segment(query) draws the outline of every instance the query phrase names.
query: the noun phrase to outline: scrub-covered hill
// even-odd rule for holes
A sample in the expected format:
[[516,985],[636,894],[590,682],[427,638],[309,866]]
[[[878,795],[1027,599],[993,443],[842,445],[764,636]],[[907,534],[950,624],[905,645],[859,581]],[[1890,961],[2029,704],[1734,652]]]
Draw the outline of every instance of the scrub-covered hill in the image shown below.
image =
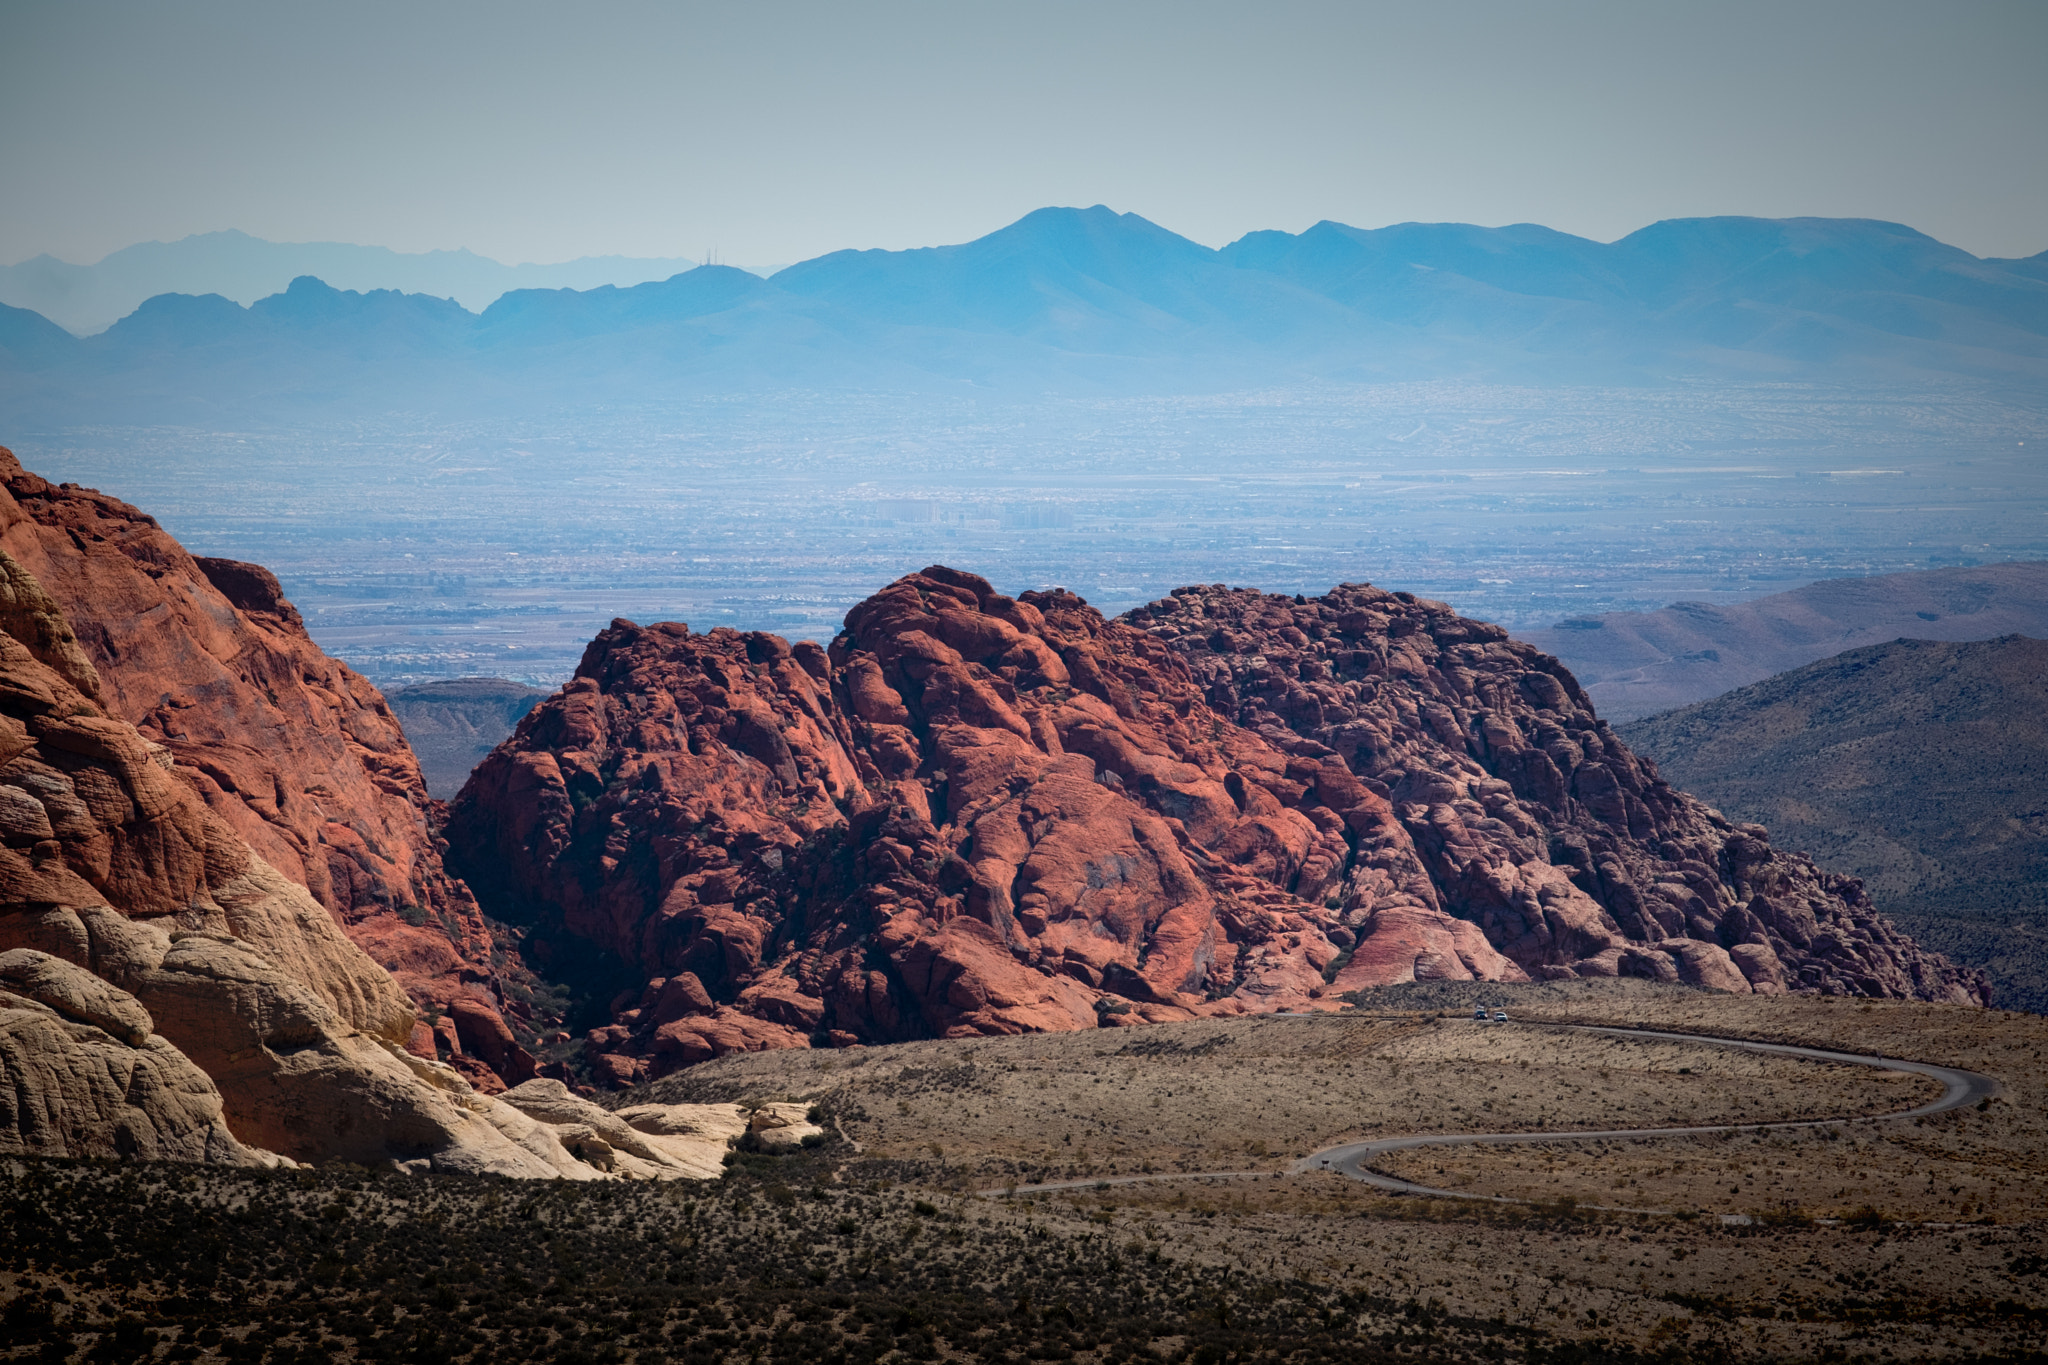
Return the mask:
[[1999,1005],[2038,1011],[2048,1008],[2048,723],[2048,641],[2008,636],[1969,644],[1904,639],[1841,654],[1699,704],[1621,727],[1626,738],[1678,782],[1737,818],[1766,822],[1784,843],[1807,850],[1818,861],[1864,878],[1876,903],[1915,936],[1988,973]]

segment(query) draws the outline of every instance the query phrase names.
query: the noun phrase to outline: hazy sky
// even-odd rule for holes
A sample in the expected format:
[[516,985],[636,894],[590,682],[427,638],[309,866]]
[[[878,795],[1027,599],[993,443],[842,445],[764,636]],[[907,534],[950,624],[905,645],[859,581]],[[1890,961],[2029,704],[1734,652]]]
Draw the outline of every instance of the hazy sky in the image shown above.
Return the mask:
[[1042,205],[1109,203],[1216,246],[1254,227],[1303,228],[1324,217],[1370,227],[1403,220],[1534,221],[1607,241],[1661,217],[1713,214],[1872,216],[1902,221],[1984,256],[2048,250],[2048,4],[2040,0],[1496,3],[1114,3],[727,3],[723,4],[117,3],[0,1],[0,262],[44,251],[83,262],[135,241],[233,227],[276,240],[346,240],[412,250],[463,246],[511,262],[599,254],[700,256],[713,245],[732,264],[783,263],[845,246],[899,247],[968,240]]

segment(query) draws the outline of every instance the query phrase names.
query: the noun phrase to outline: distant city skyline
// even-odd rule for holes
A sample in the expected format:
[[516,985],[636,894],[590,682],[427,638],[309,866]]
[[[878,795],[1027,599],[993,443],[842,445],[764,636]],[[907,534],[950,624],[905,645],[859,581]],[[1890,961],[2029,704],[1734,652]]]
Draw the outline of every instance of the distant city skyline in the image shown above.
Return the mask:
[[409,252],[462,248],[511,264],[614,255],[782,264],[853,246],[897,249],[971,240],[1043,205],[1108,203],[1215,247],[1260,227],[1299,230],[1326,217],[1366,228],[1404,221],[1531,222],[1607,242],[1658,219],[1714,215],[1871,217],[1901,222],[1980,256],[2026,256],[2048,248],[2048,6],[2014,0],[1932,5],[1834,0],[1651,7],[1604,0],[1537,6],[1495,0],[1428,7],[1305,0],[1250,9],[1219,4],[754,6],[608,4],[574,13],[536,4],[296,7],[230,1],[174,7],[115,0],[0,8],[0,181],[10,186],[0,263],[46,253],[83,265],[131,244],[231,228],[281,242],[354,242]]

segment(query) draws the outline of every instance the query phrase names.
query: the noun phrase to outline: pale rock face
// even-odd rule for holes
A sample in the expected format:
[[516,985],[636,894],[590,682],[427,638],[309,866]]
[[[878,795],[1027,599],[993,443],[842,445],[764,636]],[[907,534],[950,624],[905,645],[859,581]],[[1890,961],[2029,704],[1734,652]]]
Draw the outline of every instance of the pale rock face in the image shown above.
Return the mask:
[[[561,1178],[583,1181],[607,1179],[607,1173],[580,1159],[565,1147],[558,1132],[554,1128],[536,1121],[493,1097],[482,1102],[482,1117],[508,1141],[537,1160]],[[431,1161],[400,1163],[405,1169],[420,1170],[435,1169]]]
[[772,1152],[789,1152],[800,1148],[805,1138],[822,1135],[824,1130],[807,1118],[809,1106],[799,1103],[775,1102],[762,1105],[752,1114],[748,1125],[756,1140],[766,1150]]
[[616,1174],[619,1169],[617,1152],[602,1135],[589,1125],[574,1123],[557,1123],[550,1126],[555,1137],[574,1158],[607,1175]]
[[748,1130],[748,1121],[742,1107],[732,1104],[649,1104],[622,1107],[614,1112],[637,1130],[653,1136],[680,1138],[698,1138],[728,1146]]
[[[510,1139],[489,1121],[485,1102],[448,1068],[437,1087],[420,1074],[433,1065],[407,1056],[389,1041],[350,1026],[320,995],[282,971],[246,942],[202,931],[168,932],[155,923],[130,921],[104,905],[0,916],[0,967],[9,983],[69,968],[65,989],[74,999],[89,997],[88,981],[161,1032],[164,1046],[213,1081],[226,1123],[241,1140],[300,1162],[344,1160],[366,1164],[423,1160],[434,1169],[546,1179],[562,1173],[561,1166]],[[85,950],[83,960],[71,964],[13,945],[19,939]]]
[[327,990],[322,991],[225,928],[167,930],[164,921],[132,921],[104,904],[0,910],[0,1069],[10,1084],[2,1142],[8,1149],[54,1155],[113,1155],[254,1163],[345,1161],[518,1178],[712,1178],[743,1122],[733,1106],[651,1106],[651,1136],[555,1087],[562,1112],[553,1126],[477,1093],[453,1067],[402,1051],[391,1037],[411,1022],[390,980],[348,943],[298,887],[253,860],[221,889],[204,920],[247,928]]
[[723,1159],[733,1142],[747,1127],[738,1105],[640,1105],[615,1113],[574,1095],[559,1080],[537,1079],[506,1091],[498,1100],[555,1130],[567,1148],[586,1162],[622,1176],[653,1179],[714,1178],[723,1172]]
[[75,965],[32,949],[0,952],[0,1152],[25,1155],[183,1161],[238,1165],[261,1164],[264,1154],[247,1149],[228,1128],[220,1096],[211,1080],[166,1040],[151,1034],[149,1015],[136,1000]]
[[[304,887],[278,874],[201,801],[178,765],[79,689],[95,680],[62,651],[68,628],[22,565],[0,552],[0,626],[30,634],[28,641],[0,633],[0,987],[9,993],[11,1144],[34,1150],[256,1160],[255,1147],[294,1161],[423,1162],[438,1169],[550,1179],[577,1167],[552,1137],[525,1131],[526,1121],[509,1109],[497,1114],[449,1069],[403,1054],[414,1012],[394,980],[345,937]],[[168,1109],[118,1096],[174,1096]]]
[[153,1020],[138,1001],[84,969],[55,956],[25,947],[0,952],[0,988],[50,1007],[72,1020],[96,1026],[132,1047],[144,1047],[154,1030]]
[[[719,1116],[686,1106],[638,1116],[652,1133],[553,1087],[543,1118],[481,1095],[454,1066],[406,1051],[416,1021],[411,1002],[390,975],[341,932],[327,907],[253,851],[201,797],[190,769],[100,707],[98,680],[59,609],[25,568],[0,548],[0,782],[0,1150],[75,1156],[112,1156],[264,1164],[339,1161],[521,1178],[712,1177],[744,1121],[733,1106]],[[503,1021],[480,1007],[467,1010],[474,1031]],[[518,1063],[507,1034],[504,1060]]]
[[[532,1076],[534,1064],[505,1019],[490,931],[466,886],[446,873],[428,821],[434,807],[397,719],[376,687],[315,645],[274,576],[257,565],[193,557],[145,512],[89,489],[43,481],[0,448],[0,629],[108,724],[132,725],[140,747],[277,876],[300,885],[345,934],[388,971],[416,1005],[463,1013],[448,1060],[491,1089]],[[108,901],[131,915],[183,912],[187,903],[169,897],[150,906],[102,887]],[[313,979],[272,939],[238,925],[226,926],[305,979]],[[337,982],[337,996],[362,989],[336,959],[323,950],[320,977]],[[358,1019],[357,1006],[336,997],[341,1015],[382,1036],[383,1028]],[[0,790],[0,837],[10,830],[8,800]]]
[[291,979],[311,987],[347,1026],[372,1036],[403,1045],[409,1038],[416,1011],[391,976],[341,933],[330,916],[303,887],[253,854],[245,871],[213,887],[214,899],[222,908],[228,929]]

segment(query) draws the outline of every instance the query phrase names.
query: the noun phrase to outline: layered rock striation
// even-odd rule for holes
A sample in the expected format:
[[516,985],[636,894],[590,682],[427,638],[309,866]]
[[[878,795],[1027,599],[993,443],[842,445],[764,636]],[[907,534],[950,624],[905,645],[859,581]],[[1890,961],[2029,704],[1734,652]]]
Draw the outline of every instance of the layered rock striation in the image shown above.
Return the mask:
[[207,1075],[154,1030],[154,1022],[138,1001],[73,963],[30,948],[0,951],[0,1153],[78,1158],[169,1160],[251,1165],[256,1159],[228,1129],[219,1092]]
[[274,870],[207,804],[171,750],[109,714],[94,695],[99,680],[75,654],[67,619],[23,565],[0,550],[0,575],[11,601],[0,639],[0,987],[8,996],[8,1146],[29,1151],[92,1155],[108,1144],[119,1154],[246,1160],[245,1143],[299,1160],[389,1158],[393,1142],[465,1168],[514,1170],[526,1163],[502,1136],[442,1096],[470,1090],[450,1071],[404,1053],[415,1010],[390,976],[349,941],[304,887]]
[[448,1061],[485,1090],[533,1076],[534,1060],[517,1039],[536,1027],[518,992],[507,993],[506,961],[467,887],[446,872],[432,823],[436,811],[399,724],[376,687],[316,646],[273,575],[256,565],[191,556],[147,514],[104,494],[40,479],[0,448],[0,544],[52,610],[10,602],[9,584],[0,583],[0,624],[20,639],[48,638],[43,652],[61,674],[108,716],[127,722],[177,767],[181,781],[263,861],[304,887],[438,1025],[421,1024],[409,1044],[418,1055]]
[[1763,826],[1737,823],[1669,785],[1602,720],[1559,661],[1439,602],[1353,584],[1312,600],[1217,586],[1185,588],[1124,618],[1185,658],[1211,706],[1303,761],[1342,762],[1390,811],[1385,839],[1358,841],[1342,892],[1343,924],[1361,936],[1351,969],[1371,957],[1384,977],[1463,975],[1442,949],[1409,956],[1410,937],[1385,932],[1420,907],[1478,926],[1490,944],[1530,977],[1633,975],[1739,992],[1810,991],[1981,1004],[1989,999],[1982,977],[1921,949],[1877,913],[1858,879],[1826,873],[1804,855],[1773,848]]

